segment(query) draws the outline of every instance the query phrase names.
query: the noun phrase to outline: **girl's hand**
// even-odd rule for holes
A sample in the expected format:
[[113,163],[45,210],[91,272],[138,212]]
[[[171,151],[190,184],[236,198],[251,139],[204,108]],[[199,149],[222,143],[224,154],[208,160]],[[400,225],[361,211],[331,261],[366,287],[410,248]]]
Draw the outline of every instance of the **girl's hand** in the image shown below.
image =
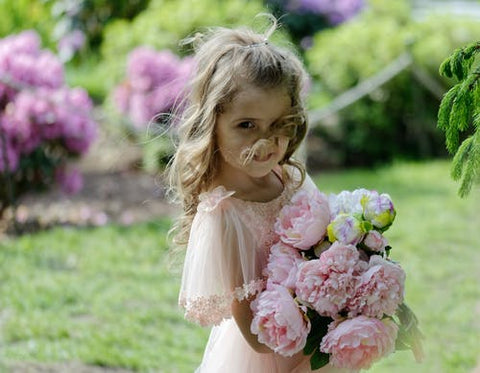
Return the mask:
[[252,348],[252,349],[258,353],[274,353],[271,349],[265,345],[259,342],[256,335],[251,333],[250,328],[251,323],[253,318],[252,312],[250,308],[250,303],[253,299],[253,296],[249,298],[241,301],[234,299],[232,306],[232,313],[235,320],[241,332],[245,339]]

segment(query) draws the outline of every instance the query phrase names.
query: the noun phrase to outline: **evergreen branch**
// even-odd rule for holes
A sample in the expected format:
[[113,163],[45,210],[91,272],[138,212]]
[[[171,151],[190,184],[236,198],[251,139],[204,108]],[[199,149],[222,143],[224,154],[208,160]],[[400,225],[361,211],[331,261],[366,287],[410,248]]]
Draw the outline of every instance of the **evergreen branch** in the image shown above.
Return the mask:
[[466,155],[467,159],[464,161],[463,172],[463,176],[460,187],[459,191],[459,195],[463,197],[467,196],[471,190],[474,182],[478,182],[478,179],[480,167],[480,132],[477,132],[472,136],[468,139],[472,139],[469,143],[468,150],[466,151]]
[[463,174],[464,167],[469,157],[471,150],[472,145],[473,147],[473,137],[471,136],[465,140],[459,148],[453,159],[452,163],[451,178],[456,181],[460,180]]
[[464,78],[464,70],[463,66],[464,58],[463,50],[459,48],[454,54],[450,62],[451,70],[453,74],[457,79],[458,81],[462,81]]
[[445,131],[449,126],[450,115],[454,99],[460,86],[459,85],[455,85],[446,93],[441,101],[438,113],[438,118],[437,127]]
[[[456,153],[452,162],[451,176],[455,181],[460,181],[459,194],[462,198],[468,195],[474,183],[480,182],[480,111],[479,107],[480,101],[480,67],[472,68],[476,57],[480,50],[480,42],[475,42],[456,50],[441,64],[439,71],[441,75],[458,79],[458,81],[444,96],[439,107],[437,127],[445,132],[445,141],[447,150],[451,153]],[[474,130],[474,134],[466,139],[460,145],[460,133],[468,130],[472,123]]]
[[449,77],[447,78],[452,78],[452,73],[450,65],[451,58],[449,57],[442,62],[439,69],[439,74],[442,76]]

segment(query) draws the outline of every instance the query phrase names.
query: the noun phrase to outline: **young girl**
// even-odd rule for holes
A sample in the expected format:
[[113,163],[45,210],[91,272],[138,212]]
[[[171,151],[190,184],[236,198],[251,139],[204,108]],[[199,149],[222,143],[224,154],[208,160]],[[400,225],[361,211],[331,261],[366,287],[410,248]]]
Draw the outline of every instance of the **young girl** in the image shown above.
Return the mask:
[[[185,317],[203,326],[214,325],[198,372],[263,373],[310,372],[309,358],[301,352],[289,358],[277,354],[259,342],[249,329],[252,318],[250,303],[263,288],[265,280],[262,271],[266,264],[270,248],[276,237],[273,231],[274,222],[280,210],[298,188],[316,188],[301,164],[291,158],[306,134],[306,120],[301,94],[306,74],[300,61],[292,52],[272,45],[268,38],[275,28],[275,23],[265,35],[259,35],[248,29],[219,29],[200,37],[196,50],[196,74],[190,87],[188,105],[184,112],[179,131],[180,140],[169,170],[170,185],[182,204],[183,212],[175,227],[175,243],[187,249],[179,298],[179,303],[185,310]],[[317,372],[339,372],[330,365]]]

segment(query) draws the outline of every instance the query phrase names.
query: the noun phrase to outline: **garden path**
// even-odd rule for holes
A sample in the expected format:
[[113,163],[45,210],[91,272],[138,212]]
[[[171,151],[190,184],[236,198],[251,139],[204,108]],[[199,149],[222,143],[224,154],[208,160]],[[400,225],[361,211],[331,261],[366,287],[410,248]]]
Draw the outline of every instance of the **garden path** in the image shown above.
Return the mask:
[[126,225],[171,215],[175,212],[175,207],[165,200],[165,188],[160,175],[152,175],[141,171],[138,165],[142,156],[139,147],[109,134],[101,133],[98,140],[89,152],[78,164],[83,174],[84,180],[84,187],[79,193],[72,195],[65,194],[57,187],[42,193],[28,193],[20,197],[16,204],[15,214],[11,209],[7,211],[0,223],[0,239],[2,234],[16,234],[29,233],[57,226],[98,226],[110,223],[116,223]]

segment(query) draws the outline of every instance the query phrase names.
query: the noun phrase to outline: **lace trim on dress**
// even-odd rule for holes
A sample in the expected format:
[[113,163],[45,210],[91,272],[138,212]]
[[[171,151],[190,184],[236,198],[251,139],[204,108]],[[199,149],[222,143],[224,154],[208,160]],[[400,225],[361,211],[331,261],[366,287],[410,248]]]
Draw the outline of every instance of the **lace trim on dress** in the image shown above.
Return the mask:
[[231,317],[231,305],[234,298],[240,301],[260,292],[265,288],[265,279],[257,279],[236,288],[231,294],[217,295],[213,295],[206,297],[198,297],[194,299],[189,299],[183,298],[179,301],[179,305],[185,309],[185,318],[188,320],[196,323],[203,327],[207,326],[220,324],[222,320]]
[[231,317],[231,304],[233,299],[233,295],[213,295],[208,297],[199,297],[195,299],[181,299],[179,305],[185,309],[185,318],[188,320],[196,323],[203,327],[213,325],[218,325],[225,318]]
[[234,291],[234,297],[238,300],[240,301],[258,293],[265,289],[266,283],[265,279],[256,279],[258,280],[253,280],[249,283],[247,284],[243,284],[243,286],[237,287]]

